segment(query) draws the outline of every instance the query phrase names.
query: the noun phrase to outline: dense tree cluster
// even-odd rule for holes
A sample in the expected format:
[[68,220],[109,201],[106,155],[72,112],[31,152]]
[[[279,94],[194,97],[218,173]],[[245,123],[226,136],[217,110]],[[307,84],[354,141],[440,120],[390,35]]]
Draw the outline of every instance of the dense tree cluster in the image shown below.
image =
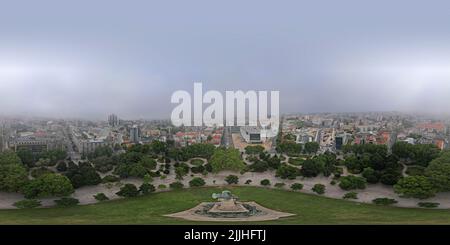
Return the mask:
[[28,173],[26,169],[23,165],[19,157],[15,153],[10,151],[7,151],[0,154],[0,191],[13,192],[19,192],[22,188],[28,181]]
[[405,163],[407,164],[425,166],[426,167],[434,158],[438,157],[440,150],[433,144],[409,144],[406,142],[396,142],[392,148],[392,153],[403,159],[407,160]]
[[26,198],[32,198],[53,197],[61,197],[69,195],[73,193],[74,189],[71,183],[68,178],[62,175],[58,174],[47,174],[38,178],[31,180],[26,184],[24,185],[23,189],[23,193]]
[[78,188],[83,186],[96,185],[102,182],[101,178],[100,176],[92,165],[88,162],[81,162],[77,165],[69,161],[69,165],[66,173],[65,174],[72,184],[74,188]]
[[210,163],[212,168],[212,172],[217,173],[224,170],[229,170],[238,172],[244,169],[245,165],[241,158],[239,151],[237,149],[225,148],[219,148],[214,151],[214,153],[209,161]]

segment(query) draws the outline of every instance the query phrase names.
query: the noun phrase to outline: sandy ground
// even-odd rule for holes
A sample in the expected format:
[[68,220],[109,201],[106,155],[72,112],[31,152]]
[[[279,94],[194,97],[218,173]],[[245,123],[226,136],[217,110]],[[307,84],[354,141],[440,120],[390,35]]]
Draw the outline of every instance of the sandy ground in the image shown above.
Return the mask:
[[[290,190],[290,185],[294,183],[302,183],[304,186],[300,192],[318,195],[310,190],[317,183],[323,184],[327,187],[324,196],[339,199],[347,192],[339,188],[337,184],[332,186],[330,183],[333,178],[323,176],[312,178],[297,177],[295,180],[285,180],[275,177],[275,171],[267,171],[263,173],[258,173],[248,172],[242,175],[232,172],[224,171],[217,174],[209,174],[205,176],[198,174],[186,176],[182,181],[186,188],[189,186],[188,182],[194,177],[202,177],[205,181],[207,186],[227,186],[225,179],[227,175],[233,174],[239,176],[239,185],[244,186],[257,186],[263,188],[274,188],[275,183],[286,183],[281,189]],[[399,202],[393,206],[406,207],[417,207],[417,202],[436,202],[441,204],[438,208],[445,209],[450,209],[450,192],[442,193],[438,193],[435,197],[424,200],[409,198],[401,198],[393,192],[392,187],[379,184],[369,184],[367,188],[363,190],[356,190],[359,199],[350,201],[369,203],[376,198],[383,197],[394,198]],[[80,204],[88,204],[97,202],[93,196],[98,193],[102,192],[111,199],[115,199],[122,198],[115,194],[124,183],[131,183],[138,186],[143,183],[141,179],[129,178],[118,183],[106,184],[102,184],[95,186],[88,186],[77,189],[72,196],[80,200]],[[9,209],[14,208],[13,203],[23,199],[22,194],[0,192],[0,209]],[[172,170],[172,174],[163,179],[159,178],[154,178],[152,184],[157,188],[156,192],[168,191],[169,184],[176,181]],[[55,198],[41,199],[43,207],[53,206]],[[271,187],[261,187],[260,181],[264,179],[269,179],[271,183]],[[167,188],[163,189],[157,187],[164,184]],[[252,180],[249,185],[244,184],[248,180]],[[245,196],[240,198],[245,200]]]

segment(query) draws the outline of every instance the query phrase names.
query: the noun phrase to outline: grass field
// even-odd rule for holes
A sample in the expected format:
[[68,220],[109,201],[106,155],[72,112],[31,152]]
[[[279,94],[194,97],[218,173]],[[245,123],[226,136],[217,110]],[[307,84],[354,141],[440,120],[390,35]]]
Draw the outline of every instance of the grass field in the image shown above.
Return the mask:
[[[450,224],[450,210],[413,209],[377,206],[327,198],[318,196],[281,190],[268,189],[253,187],[233,187],[227,188],[243,200],[253,200],[266,207],[295,214],[294,216],[274,221],[260,222],[264,224]],[[193,224],[194,222],[165,217],[161,215],[181,211],[192,207],[203,201],[210,201],[212,192],[221,192],[221,188],[209,188],[201,188],[187,189],[154,194],[148,196],[129,199],[125,199],[90,205],[65,208],[47,208],[24,210],[0,210],[0,224]],[[208,224],[205,222],[198,222],[195,224]]]

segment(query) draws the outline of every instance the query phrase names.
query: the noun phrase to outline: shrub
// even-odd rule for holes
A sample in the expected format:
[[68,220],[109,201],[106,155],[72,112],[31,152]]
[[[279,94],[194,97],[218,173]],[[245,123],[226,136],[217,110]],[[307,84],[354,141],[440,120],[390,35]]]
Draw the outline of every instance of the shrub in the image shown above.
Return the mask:
[[261,180],[260,184],[263,186],[270,186],[271,185],[270,180],[266,179],[262,180]]
[[197,177],[193,178],[190,182],[189,180],[189,185],[192,187],[197,187],[204,186],[206,184],[204,180],[205,179],[203,179],[199,177]]
[[105,201],[110,199],[103,193],[96,193],[98,194],[94,195],[94,198],[98,201]]
[[439,206],[440,204],[441,203],[431,202],[419,202],[418,205],[419,207],[428,208],[435,208]]
[[358,199],[357,194],[356,192],[348,192],[344,194],[343,199]]
[[384,206],[391,205],[399,202],[394,199],[386,198],[376,198],[372,200],[372,204],[373,203],[377,205],[382,205]]
[[185,186],[184,185],[182,182],[176,181],[177,182],[172,182],[169,186],[170,188],[175,189],[181,189]]
[[329,183],[332,185],[336,185],[337,184],[336,180],[333,180]]
[[340,178],[340,180],[339,187],[344,190],[363,189],[366,187],[366,181],[364,178],[356,176],[350,175],[349,176],[345,176]]
[[326,189],[325,185],[321,184],[315,184],[312,188],[311,190],[316,193],[319,194],[323,194],[325,193],[325,189]]
[[252,180],[249,179],[245,181],[246,186],[247,185],[251,184]]
[[295,183],[293,184],[292,184],[290,188],[295,191],[303,189],[303,184],[299,183]]
[[238,184],[239,178],[238,176],[234,175],[228,175],[225,179],[225,181],[229,184]]
[[33,208],[41,206],[41,201],[34,199],[27,199],[19,201],[18,201],[13,204],[16,207],[20,209],[26,209]]
[[138,196],[139,192],[139,191],[135,185],[133,184],[128,183],[126,184],[119,189],[121,190],[116,193],[118,196],[127,197],[133,197]]
[[120,178],[118,176],[112,175],[107,175],[102,178],[102,183],[116,182],[120,181]]
[[275,186],[277,188],[283,188],[285,185],[285,183],[281,183],[283,182],[279,183],[275,183],[274,187]]
[[159,184],[161,185],[158,185],[158,189],[166,189],[167,187],[167,186],[163,184]]
[[58,200],[54,200],[57,206],[62,207],[74,206],[78,204],[79,202],[79,200],[75,198],[69,197],[64,197]]
[[144,183],[140,186],[139,191],[144,195],[151,193],[155,191],[155,186],[149,183]]

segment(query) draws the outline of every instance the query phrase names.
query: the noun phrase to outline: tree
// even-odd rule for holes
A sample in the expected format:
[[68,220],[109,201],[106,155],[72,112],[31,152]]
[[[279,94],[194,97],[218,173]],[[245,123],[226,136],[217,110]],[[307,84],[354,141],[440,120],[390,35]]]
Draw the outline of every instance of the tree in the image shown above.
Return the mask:
[[279,177],[283,179],[294,179],[300,174],[300,170],[297,168],[286,164],[282,164],[276,171],[276,177]]
[[295,191],[297,190],[301,190],[303,188],[303,184],[299,183],[295,183],[291,185],[291,189]]
[[239,180],[239,177],[235,175],[228,175],[225,179],[225,181],[229,184],[238,184]]
[[302,163],[301,174],[305,177],[315,177],[321,173],[323,169],[323,163],[320,161],[316,161],[312,159],[307,159]]
[[32,152],[31,150],[24,148],[26,149],[21,149],[16,152],[17,156],[21,159],[22,163],[28,166],[29,167],[33,167],[35,162],[35,157]]
[[411,197],[415,198],[424,199],[434,196],[436,192],[435,188],[430,181],[426,177],[422,176],[410,176],[401,178],[398,182],[394,187],[395,192],[400,194],[404,197]]
[[289,155],[297,155],[301,153],[302,149],[302,145],[300,144],[298,144],[292,141],[283,141],[283,142],[277,145],[277,151],[280,153],[285,153]]
[[397,182],[401,177],[401,173],[397,171],[395,171],[391,169],[390,169],[383,172],[380,178],[380,182],[386,185],[393,185],[397,183]]
[[260,181],[260,184],[263,186],[270,186],[271,185],[270,180],[266,179],[264,179]]
[[206,184],[204,180],[205,179],[203,179],[199,177],[197,177],[193,178],[190,182],[189,180],[189,185],[192,187],[197,187],[204,186]]
[[22,164],[12,163],[14,164],[4,164],[0,163],[0,191],[13,192],[19,192],[28,180],[28,174],[25,168]]
[[102,180],[100,176],[92,165],[88,162],[81,162],[77,165],[72,163],[69,163],[68,169],[66,173],[65,174],[70,180],[74,188],[78,188],[83,186],[96,185],[102,182]]
[[233,171],[238,172],[244,169],[245,165],[241,158],[240,159],[240,154],[238,150],[229,148],[230,149],[221,148],[217,148],[219,149],[216,149],[209,162],[211,163],[212,171],[212,172],[217,173],[224,170],[229,170]]
[[67,196],[73,193],[74,189],[69,179],[63,175],[57,174],[47,174],[38,178],[31,180],[24,186],[23,191],[25,198],[33,198],[54,197],[62,197]]
[[265,150],[263,146],[259,145],[249,145],[245,147],[245,153],[251,155],[257,155],[261,153]]
[[340,180],[339,187],[344,190],[365,189],[363,188],[366,188],[366,180],[362,177],[355,176],[351,175],[348,176],[345,176],[340,178]]
[[379,181],[379,176],[377,172],[373,169],[369,167],[363,170],[362,175],[367,181],[369,183],[375,184],[376,183]]
[[156,190],[155,186],[149,183],[144,183],[140,186],[139,191],[144,195],[154,192]]
[[320,148],[319,143],[315,142],[309,142],[305,143],[304,147],[304,151],[309,154],[316,153],[319,149]]
[[311,190],[316,193],[319,194],[323,194],[325,193],[325,189],[326,189],[325,185],[321,184],[315,184],[312,188]]
[[450,152],[447,152],[443,154],[438,158],[432,161],[425,170],[425,176],[428,176],[432,184],[436,187],[438,192],[445,191],[449,191],[450,189]]
[[175,189],[181,189],[185,186],[184,185],[182,182],[176,181],[177,182],[172,182],[169,186],[170,188]]
[[119,189],[121,190],[116,193],[118,196],[127,197],[135,197],[139,195],[139,191],[135,185],[133,184],[128,183]]

